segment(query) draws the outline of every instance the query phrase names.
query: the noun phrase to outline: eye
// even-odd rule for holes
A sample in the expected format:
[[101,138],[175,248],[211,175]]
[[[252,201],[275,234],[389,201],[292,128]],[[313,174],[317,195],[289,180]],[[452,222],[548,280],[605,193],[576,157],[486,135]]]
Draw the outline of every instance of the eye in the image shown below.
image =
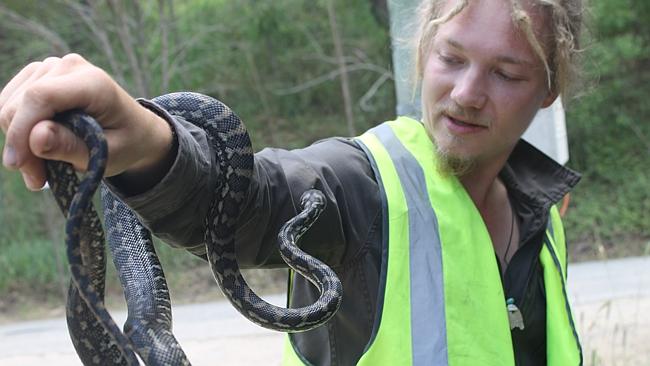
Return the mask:
[[455,56],[442,53],[438,52],[438,58],[445,64],[452,66],[454,65],[458,65],[462,64],[462,60],[459,58]]
[[507,72],[497,70],[495,73],[501,79],[508,82],[516,82],[523,81],[523,78],[506,73]]

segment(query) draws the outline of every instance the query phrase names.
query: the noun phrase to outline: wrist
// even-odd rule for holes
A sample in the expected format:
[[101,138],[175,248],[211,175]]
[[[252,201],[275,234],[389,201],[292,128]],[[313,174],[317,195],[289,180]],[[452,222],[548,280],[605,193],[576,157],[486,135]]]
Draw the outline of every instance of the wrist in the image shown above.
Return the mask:
[[148,131],[141,137],[150,143],[144,144],[140,144],[145,150],[141,152],[142,158],[129,167],[126,171],[136,172],[141,171],[150,172],[163,168],[166,172],[171,166],[174,160],[177,150],[178,143],[174,126],[171,121],[171,117],[167,113],[154,103],[145,99],[137,99],[136,101],[142,106],[141,110],[142,114],[141,120],[144,121],[145,130]]
[[111,178],[111,182],[122,190],[129,196],[144,192],[152,188],[165,177],[174,163],[178,149],[178,143],[174,127],[167,112],[163,110],[152,102],[144,99],[136,100],[140,105],[140,114],[138,118],[144,127],[141,137],[135,140],[140,147],[141,151],[137,152],[137,156],[142,156],[118,175]]

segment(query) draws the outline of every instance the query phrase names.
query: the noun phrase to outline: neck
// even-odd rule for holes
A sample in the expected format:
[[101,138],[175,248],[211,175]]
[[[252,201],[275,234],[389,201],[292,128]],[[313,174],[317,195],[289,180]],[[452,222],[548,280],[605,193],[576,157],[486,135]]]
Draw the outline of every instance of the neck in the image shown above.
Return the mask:
[[504,158],[484,164],[478,164],[469,172],[458,178],[461,184],[462,184],[477,208],[482,213],[486,212],[493,201],[494,196],[499,190],[497,189],[503,186],[497,176],[505,164],[508,156],[505,156]]

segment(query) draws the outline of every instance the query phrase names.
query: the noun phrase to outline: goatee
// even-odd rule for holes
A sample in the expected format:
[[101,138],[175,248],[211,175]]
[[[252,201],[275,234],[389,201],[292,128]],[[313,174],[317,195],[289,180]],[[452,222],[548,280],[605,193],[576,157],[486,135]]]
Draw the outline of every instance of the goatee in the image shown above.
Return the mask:
[[461,177],[471,172],[475,165],[475,160],[471,158],[454,155],[447,150],[441,147],[437,145],[438,168],[439,174],[457,177]]

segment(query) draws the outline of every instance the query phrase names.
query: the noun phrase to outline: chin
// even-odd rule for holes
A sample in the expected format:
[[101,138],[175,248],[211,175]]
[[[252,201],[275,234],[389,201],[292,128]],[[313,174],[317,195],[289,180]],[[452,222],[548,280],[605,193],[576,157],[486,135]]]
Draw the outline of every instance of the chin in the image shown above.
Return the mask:
[[474,157],[454,152],[447,148],[442,148],[437,144],[437,153],[438,169],[440,173],[457,177],[463,176],[469,173],[476,165],[476,160]]

